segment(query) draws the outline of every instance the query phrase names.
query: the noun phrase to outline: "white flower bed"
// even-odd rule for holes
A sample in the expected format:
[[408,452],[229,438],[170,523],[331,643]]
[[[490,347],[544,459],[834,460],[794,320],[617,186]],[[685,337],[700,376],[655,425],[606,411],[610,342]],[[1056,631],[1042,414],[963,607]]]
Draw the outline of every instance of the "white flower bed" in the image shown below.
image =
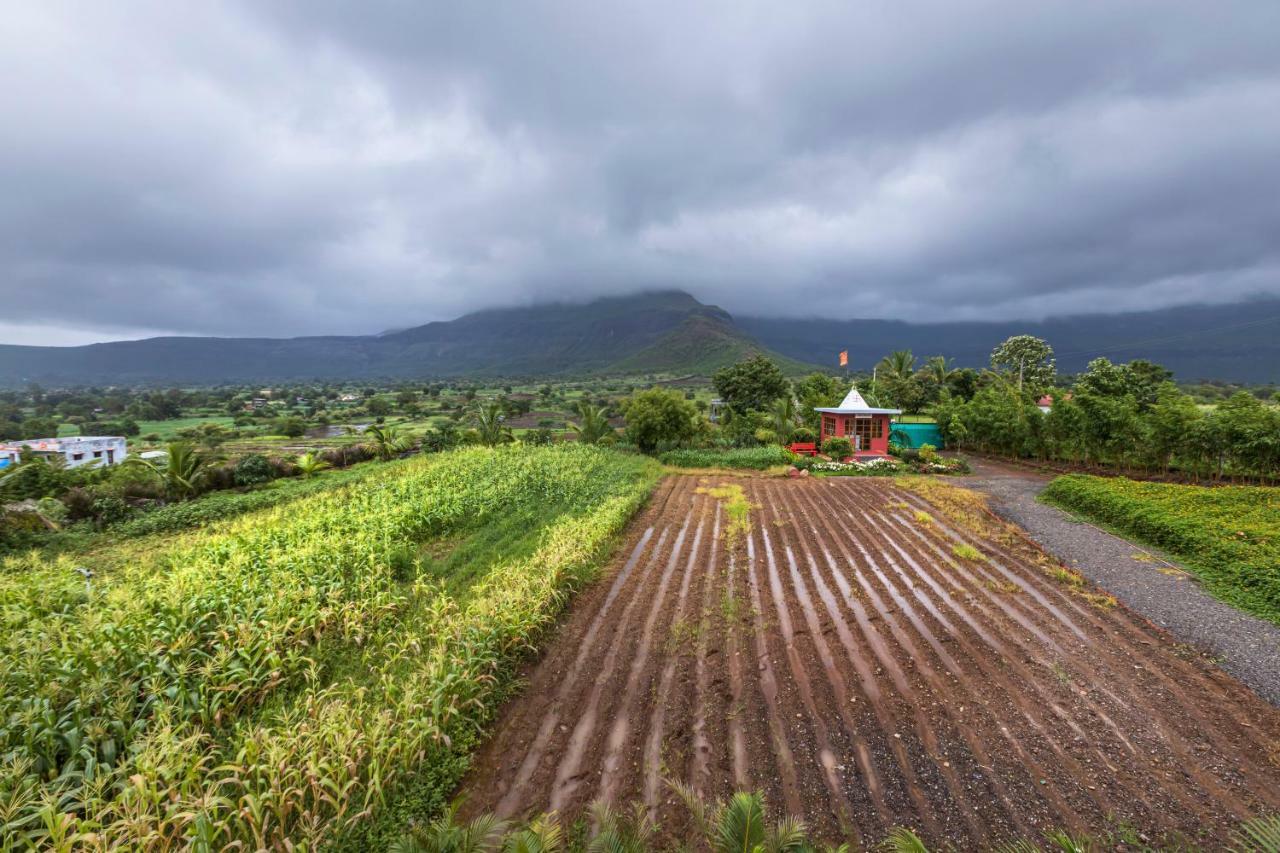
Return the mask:
[[863,461],[843,462],[825,462],[814,464],[810,470],[825,472],[863,473],[881,473],[886,474],[895,472],[900,469],[900,464],[897,460],[882,458],[878,458]]

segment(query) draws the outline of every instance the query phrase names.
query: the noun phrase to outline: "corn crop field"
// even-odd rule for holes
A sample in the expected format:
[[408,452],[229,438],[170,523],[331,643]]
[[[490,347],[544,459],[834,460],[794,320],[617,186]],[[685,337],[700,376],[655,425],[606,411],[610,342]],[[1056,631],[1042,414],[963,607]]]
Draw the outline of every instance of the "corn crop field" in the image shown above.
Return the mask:
[[628,518],[645,501],[659,474],[655,462],[589,447],[472,449],[389,464],[378,476],[187,535],[94,555],[97,574],[87,584],[72,556],[9,558],[0,572],[0,848],[90,849],[367,848],[400,831],[399,816],[437,810],[453,790],[483,727],[509,692],[515,667],[556,617],[573,588],[590,578]]

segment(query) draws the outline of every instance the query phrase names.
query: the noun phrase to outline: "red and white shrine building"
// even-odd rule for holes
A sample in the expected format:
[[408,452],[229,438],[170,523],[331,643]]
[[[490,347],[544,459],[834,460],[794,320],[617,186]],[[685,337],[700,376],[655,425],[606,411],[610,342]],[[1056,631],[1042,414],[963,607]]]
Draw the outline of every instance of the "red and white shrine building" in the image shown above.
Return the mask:
[[830,436],[840,436],[848,438],[858,459],[867,459],[888,456],[891,417],[901,413],[900,409],[878,408],[869,406],[856,387],[851,389],[838,407],[814,409],[821,415],[820,426],[820,446]]

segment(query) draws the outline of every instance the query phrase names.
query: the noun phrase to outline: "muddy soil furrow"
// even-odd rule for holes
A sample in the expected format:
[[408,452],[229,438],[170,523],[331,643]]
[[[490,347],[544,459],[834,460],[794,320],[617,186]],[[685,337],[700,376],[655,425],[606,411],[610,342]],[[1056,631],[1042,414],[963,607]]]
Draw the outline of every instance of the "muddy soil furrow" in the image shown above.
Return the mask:
[[[1049,780],[1050,785],[1027,785],[1022,791],[1022,812],[1058,815],[1060,823],[1071,826],[1080,824],[1076,808],[1067,804],[1052,775],[1043,772],[1027,750],[1037,751],[1037,738],[1044,738],[1060,757],[1066,754],[1038,718],[1033,704],[1026,701],[1021,687],[1004,680],[1007,689],[1002,692],[983,691],[975,693],[973,704],[941,700],[947,714],[954,714],[958,728],[974,727],[980,724],[980,708],[992,716],[992,729],[1007,742],[1019,763],[1032,769],[1037,778]],[[859,565],[844,544],[849,543],[867,570],[865,576],[878,580],[885,593],[895,602],[931,648],[941,645],[931,630],[870,553],[867,547],[875,547],[875,536],[865,531],[854,533],[839,514],[828,512],[826,516],[839,533],[833,540],[850,566]],[[926,597],[929,616],[938,622],[944,638],[957,644],[964,659],[980,671],[975,674],[957,670],[957,684],[982,684],[1005,677],[987,660],[1000,660],[1005,650],[961,609],[960,614],[992,651],[976,648],[967,635],[955,629]],[[888,607],[871,580],[863,580],[862,589],[871,601],[876,613],[884,620],[903,648],[912,648],[904,631],[897,627],[893,608]],[[1010,728],[1014,713],[1021,714],[1030,728],[1015,735]],[[1015,782],[1025,782],[1024,771],[1001,774]],[[984,762],[982,769],[992,776],[998,772],[993,764]],[[1003,706],[998,710],[991,707],[994,702]]]
[[[1210,798],[1205,791],[1190,790],[1172,802],[1154,803],[1148,793],[1150,774],[1166,772],[1165,768],[1154,766],[1139,769],[1140,763],[1108,756],[1123,756],[1117,747],[1099,738],[1107,734],[1090,724],[1091,716],[1103,720],[1111,736],[1118,740],[1121,748],[1133,754],[1132,737],[1122,732],[1099,703],[1086,693],[1069,690],[1065,684],[1048,690],[1049,681],[1035,672],[1024,675],[1024,682],[1038,695],[1053,715],[1071,728],[1077,742],[1087,744],[1118,784],[1127,787],[1133,799],[1149,814],[1171,808],[1187,809],[1204,816]],[[870,528],[880,530],[890,523],[903,535],[884,538],[924,581],[936,590],[941,589],[923,566],[947,566],[990,599],[993,594],[977,576],[942,552],[933,549],[934,560],[917,547],[923,537],[908,520],[899,518],[895,525],[883,517],[878,525],[869,513],[864,512]],[[1074,656],[1064,655],[1046,664],[1038,647],[1011,634],[1011,641],[1020,648],[1027,660],[1033,661],[1051,673],[1065,673],[1064,661],[1075,660]],[[1232,796],[1208,777],[1202,777],[1203,786],[1232,800]],[[1025,664],[1011,657],[1005,659],[1012,669],[1025,671]],[[1146,727],[1139,720],[1132,730],[1137,734],[1145,732]],[[1055,620],[1045,617],[1043,630],[1051,630]],[[1168,750],[1154,750],[1153,755],[1166,755]],[[1025,582],[1021,576],[1016,576],[1018,588]],[[1084,706],[1073,712],[1067,709],[1074,705]],[[1080,654],[1087,658],[1089,652],[1082,650]]]
[[[627,563],[636,558],[630,572],[605,573],[600,583],[580,595],[581,605],[572,610],[563,629],[592,640],[576,646],[554,642],[528,676],[529,685],[520,701],[510,703],[504,712],[503,723],[484,750],[500,758],[503,771],[485,779],[478,786],[476,799],[487,801],[495,811],[504,798],[509,806],[520,801],[520,793],[513,793],[513,781],[521,777],[523,789],[544,763],[562,725],[547,718],[567,719],[565,710],[576,707],[570,701],[578,691],[593,683],[606,645],[614,640],[620,625],[616,618],[596,618],[609,600],[608,612],[616,614],[630,597],[629,587],[645,582],[646,566],[668,533],[662,515],[672,495],[688,491],[688,483],[670,480],[659,487],[649,505],[636,520],[634,530],[619,553],[627,553]],[[659,532],[645,536],[649,528]]]
[[[792,584],[817,650],[817,657],[835,693],[835,703],[858,751],[866,750],[864,742],[848,718],[846,696],[853,697],[846,684],[840,663],[827,644],[826,634],[833,629],[846,653],[861,657],[839,611],[835,597],[817,572],[813,557],[801,539],[796,538],[794,520],[798,509],[785,492],[771,499],[772,519],[761,519],[765,529],[775,527],[786,542],[784,546]],[[892,748],[901,765],[905,761],[907,779],[915,779],[917,787],[929,791],[927,813],[940,824],[965,823],[972,834],[978,833],[976,806],[970,802],[949,761],[942,756],[943,751],[931,726],[917,703],[908,701],[911,723],[905,725],[899,716],[892,720],[882,715],[879,721],[882,728],[891,728]],[[823,627],[818,610],[798,566],[795,551],[801,549],[811,570],[810,578],[832,626],[829,630]],[[779,514],[780,504],[788,512],[785,521]],[[878,787],[878,780],[873,776],[870,780]]]
[[[968,752],[952,747],[939,749],[944,767],[954,768],[948,782],[958,788],[961,778],[969,780],[967,787],[980,789],[967,797],[968,802],[978,801],[989,830],[983,837],[991,837],[994,827],[1009,826],[1020,836],[1034,835],[1033,826],[1023,818],[1030,804],[1039,798],[1033,787],[1011,794],[1006,778],[1016,786],[1021,777],[1012,762],[1008,768],[1000,765],[975,732],[972,720],[962,724],[951,709],[955,706],[987,707],[967,687],[969,683],[959,665],[918,616],[910,613],[909,618],[951,678],[945,680],[919,650],[888,609],[880,607],[885,623],[903,652],[925,679],[931,695],[922,696],[916,707],[918,714],[930,709],[943,716],[944,735],[956,735],[968,748]],[[797,526],[796,537],[808,562],[811,575],[843,644],[853,655],[852,642],[834,594],[828,589],[809,541],[825,542],[832,538],[825,514],[817,511],[809,489],[797,492],[798,506],[807,505],[812,513],[803,527]],[[853,595],[830,550],[822,545],[824,562],[846,600]],[[867,587],[866,592],[875,604],[879,600],[873,588]],[[896,666],[897,661],[890,657],[883,665]],[[999,809],[1000,815],[990,815],[986,809]],[[846,563],[852,568],[852,558],[845,554]],[[957,697],[962,689],[968,698]],[[806,517],[803,508],[797,516]],[[930,700],[926,709],[924,699]]]
[[[607,690],[611,678],[621,678],[618,660],[628,660],[623,651],[636,643],[635,635],[643,607],[661,579],[660,567],[675,547],[675,542],[688,525],[684,509],[693,498],[692,485],[684,481],[667,498],[665,504],[679,512],[683,519],[679,530],[665,525],[643,563],[643,570],[633,572],[633,578],[618,595],[625,602],[617,616],[615,629],[607,640],[600,638],[590,645],[592,656],[560,708],[561,721],[553,728],[551,737],[536,760],[534,772],[519,791],[513,787],[503,798],[497,811],[502,816],[524,813],[532,805],[539,807],[550,805],[548,798],[556,793],[555,780],[571,776],[563,770],[581,762],[601,719],[611,719],[611,705],[617,698],[616,691]],[[550,680],[546,689],[554,690],[558,683]],[[547,673],[553,678],[559,673]]]
[[[653,596],[638,641],[631,654],[627,677],[620,695],[620,703],[609,726],[603,759],[600,764],[598,796],[606,802],[614,802],[622,775],[630,769],[623,765],[632,719],[649,699],[656,672],[646,666],[656,644],[661,642],[658,635],[660,621],[664,630],[670,619],[669,608],[664,606],[665,594],[685,553],[684,548],[690,525],[699,506],[705,507],[707,501],[696,496],[680,531]],[[551,806],[557,810],[562,809],[568,793],[562,794],[578,769],[576,761],[572,767],[566,766],[558,773]]]
[[[787,727],[781,708],[782,700],[792,698],[780,696],[777,673],[773,665],[767,638],[771,632],[766,626],[757,572],[756,538],[754,532],[746,538],[748,557],[744,573],[751,606],[752,633],[755,649],[755,667],[759,688],[767,710],[767,721],[775,764],[781,781],[786,810],[792,814],[808,813],[802,802],[795,757],[787,736]],[[813,802],[814,792],[810,786],[805,792],[807,801]],[[809,754],[806,762],[811,765],[813,756]]]
[[[1163,634],[1120,608],[1098,609],[1046,576],[1042,553],[1016,536],[958,522],[918,496],[880,479],[736,479],[750,497],[752,530],[727,543],[724,500],[699,487],[720,484],[718,478],[671,477],[625,534],[612,571],[579,595],[558,636],[528,672],[528,689],[505,710],[466,781],[466,816],[494,810],[510,817],[555,808],[572,824],[594,798],[647,805],[670,842],[690,820],[664,782],[680,778],[708,798],[758,787],[775,810],[803,816],[818,837],[871,844],[894,825],[914,825],[928,844],[978,850],[1012,837],[1039,837],[1050,828],[1097,832],[1121,820],[1158,841],[1176,832],[1216,850],[1239,820],[1280,807],[1280,713],[1202,659],[1187,656]],[[953,553],[959,543],[978,549],[980,560]],[[915,509],[930,513],[932,524],[912,516]]]
[[[1111,688],[1095,677],[1091,687],[1107,695],[1118,714],[1132,709],[1132,704],[1116,693],[1119,685],[1129,685],[1125,693],[1141,692],[1159,695],[1163,701],[1155,702],[1154,714],[1146,712],[1136,720],[1139,732],[1152,729],[1173,749],[1175,761],[1160,770],[1163,775],[1189,773],[1211,789],[1227,784],[1229,789],[1238,787],[1241,776],[1232,769],[1220,766],[1218,776],[1228,775],[1231,779],[1216,779],[1198,769],[1207,758],[1232,748],[1219,736],[1224,727],[1213,724],[1199,709],[1207,708],[1232,718],[1245,739],[1255,743],[1257,750],[1243,750],[1242,762],[1252,770],[1266,771],[1275,765],[1267,757],[1274,753],[1276,741],[1254,736],[1256,727],[1237,712],[1238,703],[1228,703],[1223,707],[1194,700],[1189,694],[1213,693],[1222,688],[1204,689],[1218,679],[1209,679],[1176,656],[1165,655],[1159,664],[1134,664],[1135,656],[1149,662],[1149,657],[1138,650],[1152,646],[1151,640],[1139,640],[1135,643],[1100,642],[1090,649],[1087,657],[1065,659],[1060,665],[1083,683],[1105,663]],[[1024,573],[1017,573],[992,556],[992,552],[1014,564],[1018,560],[1006,550],[983,538],[962,535],[943,523],[936,534],[977,547],[1001,576],[1027,588],[1034,588],[1027,580],[1079,613],[1084,624],[1108,634],[1108,621],[1075,602],[1041,577],[1033,565]],[[1249,794],[1273,810],[1280,795],[1274,787],[1249,788]],[[1129,639],[1140,629],[1128,618],[1114,613],[1110,625],[1122,628]],[[1176,682],[1164,671],[1170,662],[1185,674]],[[1227,789],[1225,799],[1232,800],[1237,794]],[[1098,708],[1108,725],[1113,725]],[[1027,562],[1034,562],[1034,551]]]
[[721,536],[721,507],[717,503],[711,537],[711,553],[703,574],[695,657],[695,696],[694,701],[695,717],[692,729],[692,765],[687,776],[690,787],[696,792],[705,796],[709,791],[714,757],[711,738],[708,728],[708,706],[711,702],[712,677],[707,658],[720,650],[711,648],[713,585],[721,571],[718,561]]
[[[888,658],[888,666],[892,667],[892,679],[904,704],[905,717],[897,715],[892,734],[896,754],[914,754],[908,770],[929,793],[929,811],[935,820],[949,824],[967,824],[971,834],[977,834],[979,809],[957,777],[952,762],[943,756],[943,750],[925,709],[929,685],[911,685],[905,673],[893,658]],[[773,515],[785,535],[790,535],[792,543],[787,549],[787,556],[800,600],[816,639],[823,637],[817,625],[817,613],[796,563],[792,546],[801,549],[814,572],[810,577],[833,620],[842,620],[835,598],[815,570],[814,559],[804,539],[795,537],[795,527],[790,516],[783,522],[772,501],[768,503]],[[991,792],[983,789],[981,801],[986,808],[991,800]],[[819,658],[825,663],[832,657],[829,653]]]
[[[660,653],[666,657],[655,693],[650,704],[651,712],[641,760],[644,778],[644,801],[650,812],[651,817],[656,815],[663,777],[673,775],[668,768],[664,747],[673,748],[673,744],[664,743],[669,705],[688,706],[687,700],[679,703],[679,697],[672,698],[672,685],[678,665],[687,661],[688,632],[683,626],[689,626],[688,615],[689,591],[693,578],[709,572],[709,555],[701,552],[708,508],[712,502],[704,500],[694,538],[681,578],[675,606],[675,614],[667,634],[660,642]],[[675,718],[672,736],[679,732],[688,735],[688,729],[679,726],[680,718],[672,708],[670,714]],[[613,787],[606,787],[604,794],[610,803],[619,783],[615,778],[608,780]],[[671,766],[682,766],[682,762],[673,759]],[[683,684],[689,684],[690,679],[682,679]]]
[[740,709],[743,703],[744,685],[742,653],[740,646],[738,626],[733,618],[733,611],[736,606],[736,572],[737,554],[730,550],[728,561],[726,587],[724,613],[724,638],[729,676],[729,708],[726,717],[730,748],[732,773],[735,786],[744,790],[750,787],[751,783],[748,771],[748,759],[745,729]]
[[[981,608],[981,604],[972,598],[962,602],[949,592],[913,558],[907,564],[913,574],[906,572],[887,546],[892,540],[885,537],[886,532],[849,513],[847,530],[857,550],[868,560],[872,559],[866,549],[873,548],[911,595],[965,652],[964,656],[982,671],[978,680],[1001,680],[1008,685],[1008,695],[1031,730],[1012,735],[1004,721],[999,722],[1000,730],[1025,764],[1034,768],[1037,764],[1027,753],[1041,753],[1040,742],[1049,747],[1057,761],[1066,763],[1079,776],[1088,775],[1064,744],[1088,742],[1087,734],[1056,703],[1053,697],[1045,693],[1043,685],[1020,662],[1029,655],[1026,643],[1013,634],[1008,635],[1015,647],[1009,648],[984,631],[965,607],[965,603]],[[1067,816],[1068,821],[1081,811],[1087,813],[1102,807],[1096,797],[1082,797],[1078,788],[1070,787],[1064,790],[1057,781],[1058,774],[1040,772],[1040,793],[1049,798],[1055,811]],[[939,604],[955,615],[981,637],[994,654],[974,649],[965,633],[956,630],[940,609]],[[938,597],[937,603],[917,584],[911,582],[913,575]],[[895,583],[882,571],[877,577],[890,589]],[[1027,691],[1040,695],[1041,703],[1026,702]],[[1052,711],[1053,720],[1042,717],[1045,706]],[[904,598],[895,599],[910,611],[910,603]],[[1008,681],[1006,670],[1012,670],[1012,677],[1021,684]],[[1056,731],[1065,724],[1071,731]],[[1104,763],[1111,770],[1116,769],[1109,763]],[[1066,805],[1070,798],[1076,805]]]
[[[1258,715],[1249,711],[1258,707],[1251,692],[1216,667],[1194,665],[1179,655],[1154,656],[1155,644],[1144,636],[1144,627],[1124,611],[1113,609],[1100,612],[1097,608],[1082,604],[1058,585],[1051,583],[1033,568],[1030,573],[1036,585],[1064,607],[1073,611],[1087,624],[1105,634],[1121,633],[1129,644],[1101,643],[1093,653],[1103,655],[1115,664],[1114,671],[1123,682],[1139,682],[1133,677],[1136,668],[1144,677],[1138,689],[1158,692],[1162,700],[1157,705],[1166,726],[1173,722],[1181,723],[1187,732],[1194,750],[1219,752],[1227,749],[1219,735],[1228,728],[1208,724],[1201,709],[1208,708],[1229,718],[1237,732],[1257,748],[1245,754],[1246,760],[1256,769],[1275,765],[1266,757],[1276,755],[1280,732],[1266,733],[1267,726]],[[1022,543],[1025,555],[1020,559],[1003,545],[979,536],[967,535],[942,523],[937,535],[978,548],[995,568],[1008,578],[1014,573],[1006,564],[1033,563],[1043,552],[1029,542]],[[1271,788],[1256,792],[1272,809],[1276,808],[1280,793]],[[1248,698],[1243,701],[1215,702],[1210,700],[1225,690]],[[1094,686],[1118,704],[1126,705],[1112,689],[1100,684]],[[915,495],[908,495],[916,505],[930,506]],[[1205,737],[1209,745],[1200,745]]]
[[[775,549],[766,524],[761,524],[760,533],[764,551],[770,597],[784,647],[784,653],[812,731],[820,770],[829,792],[830,801],[841,827],[853,826],[853,808],[845,793],[846,783],[841,777],[845,767],[836,754],[852,754],[853,750],[836,741],[824,715],[819,709],[819,701],[828,708],[844,704],[844,696],[838,692],[833,696],[822,695],[820,699],[815,697],[816,692],[806,661],[813,659],[809,654],[802,657],[787,595],[783,591]],[[825,668],[834,666],[829,654],[824,655],[821,649],[816,653]]]

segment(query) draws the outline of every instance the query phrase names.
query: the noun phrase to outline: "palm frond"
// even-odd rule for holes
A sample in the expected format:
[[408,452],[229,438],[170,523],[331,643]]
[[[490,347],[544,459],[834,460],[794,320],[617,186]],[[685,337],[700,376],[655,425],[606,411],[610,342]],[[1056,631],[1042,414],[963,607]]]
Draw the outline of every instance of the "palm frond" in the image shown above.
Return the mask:
[[511,835],[507,840],[504,849],[505,853],[560,853],[564,848],[565,841],[564,834],[557,815],[553,812],[537,817],[525,828]]
[[765,814],[762,794],[757,793],[737,792],[717,811],[715,837],[712,841],[714,849],[722,853],[749,853],[764,842],[765,830]]
[[927,846],[911,829],[904,827],[895,827],[881,844],[882,849],[891,853],[929,853]]
[[1010,842],[1004,842],[998,845],[993,849],[992,853],[1041,853],[1040,847],[1030,841],[1023,839]]
[[702,837],[710,839],[714,834],[712,815],[713,807],[709,806],[705,798],[689,786],[678,780],[668,780],[668,785],[677,795],[688,811],[699,833]]
[[462,827],[455,849],[456,853],[495,853],[501,849],[509,824],[492,814],[484,814],[474,819]]
[[788,816],[779,821],[767,831],[763,847],[765,853],[802,853],[812,849],[808,841],[807,829],[803,821],[798,818]]
[[1239,828],[1233,835],[1231,853],[1280,853],[1280,814],[1252,819],[1241,824]]

